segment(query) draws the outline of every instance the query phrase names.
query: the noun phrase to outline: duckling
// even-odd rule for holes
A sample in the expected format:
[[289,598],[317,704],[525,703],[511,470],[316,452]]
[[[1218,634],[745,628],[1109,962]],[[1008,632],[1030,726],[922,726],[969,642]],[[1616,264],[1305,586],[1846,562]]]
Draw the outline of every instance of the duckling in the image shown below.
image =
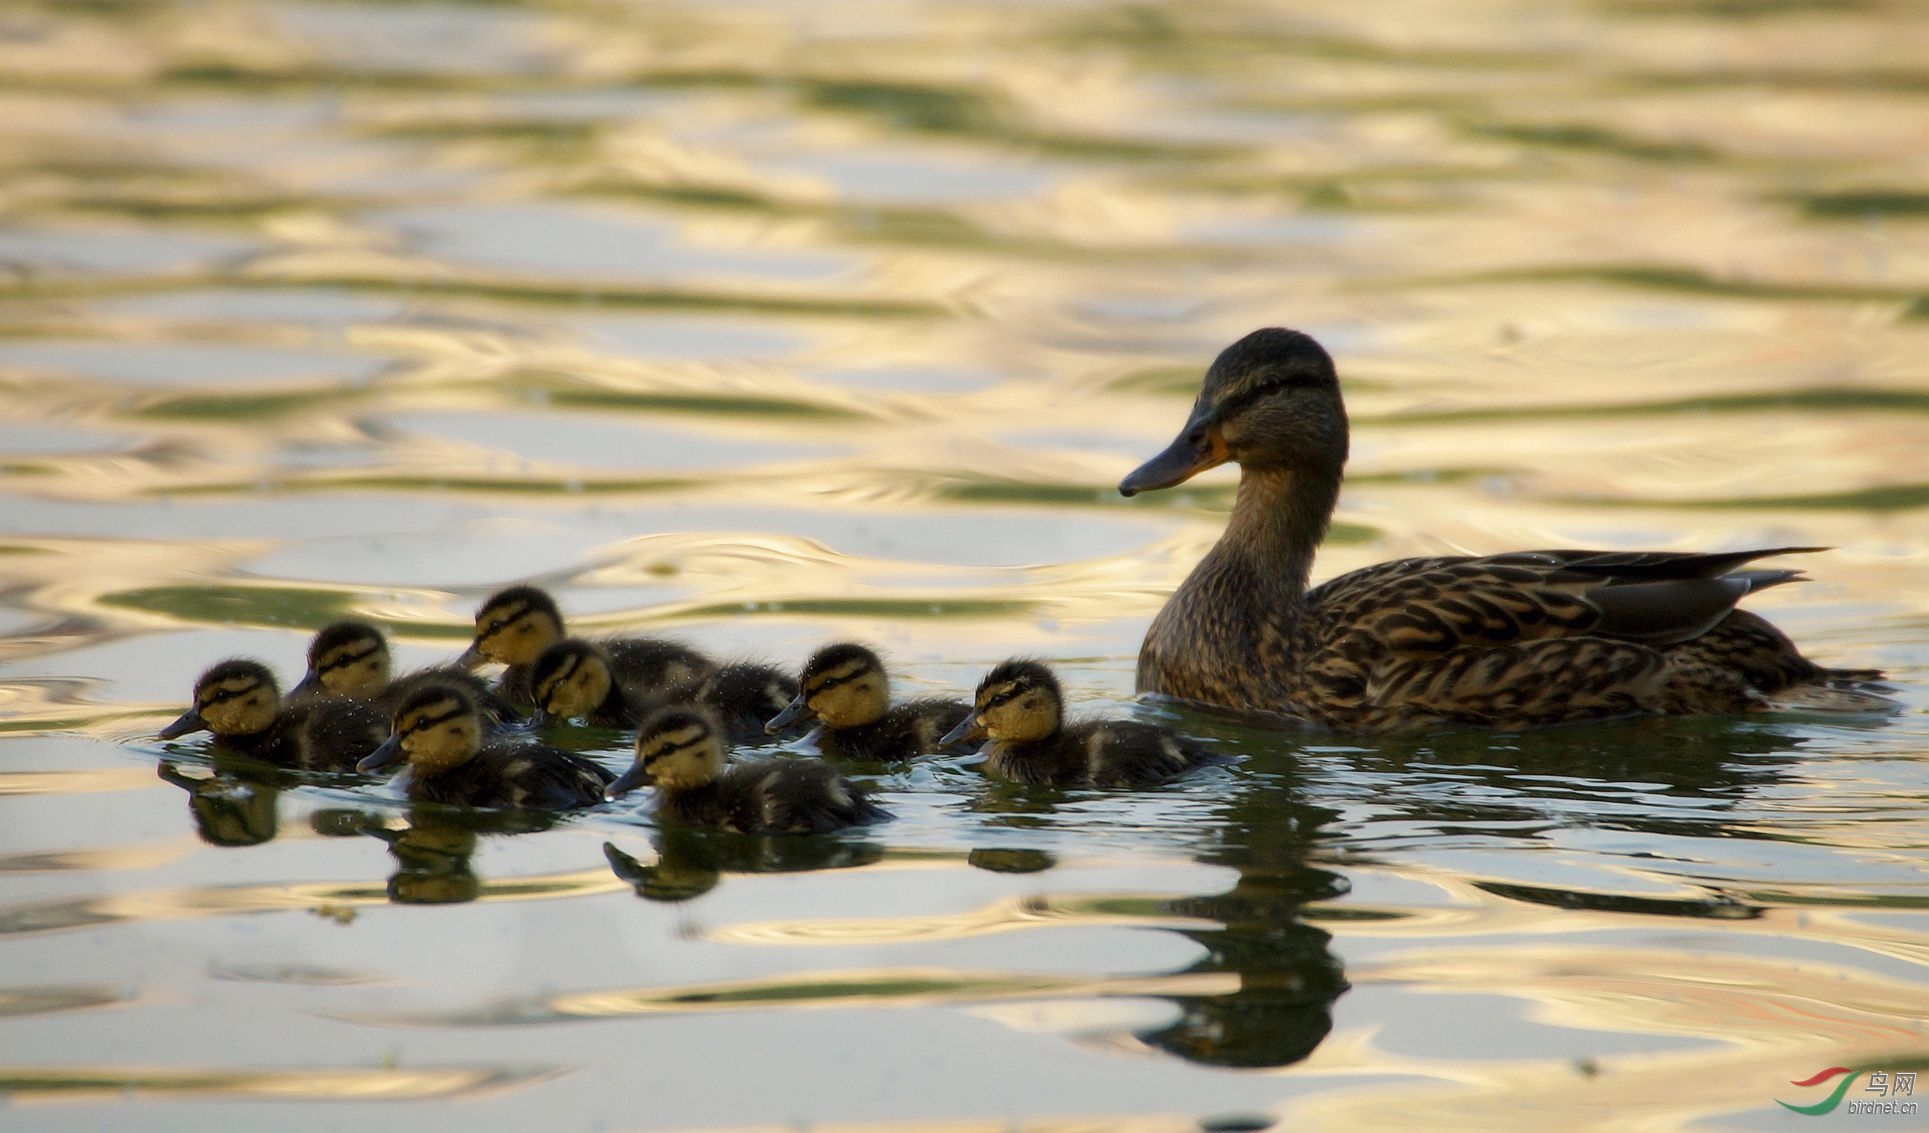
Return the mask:
[[694,702],[712,711],[721,722],[728,742],[738,744],[762,741],[766,735],[764,724],[774,715],[783,712],[798,692],[797,681],[782,671],[761,662],[738,661],[724,664],[711,673],[696,690]]
[[453,666],[434,666],[393,678],[393,662],[386,636],[377,626],[365,621],[350,619],[334,622],[317,632],[308,650],[306,675],[285,697],[292,703],[318,691],[372,704],[386,721],[402,700],[427,683],[459,683],[474,694],[493,724],[505,724],[520,720],[520,714],[507,700],[489,688],[486,682],[464,669]]
[[1733,607],[1749,593],[1802,578],[1796,570],[1736,570],[1756,558],[1820,549],[1790,547],[1711,554],[1553,550],[1408,559],[1369,566],[1307,589],[1311,563],[1335,508],[1349,447],[1348,422],[1332,358],[1310,336],[1270,327],[1249,334],[1217,356],[1178,439],[1119,483],[1122,495],[1167,488],[1228,460],[1241,466],[1240,482],[1226,532],[1152,621],[1139,655],[1137,690],[1245,710],[1288,714],[1326,727],[1368,730],[1446,724],[1514,728],[1620,716],[1726,714],[1789,706],[1866,712],[1894,704],[1852,686],[1880,673],[1818,667],[1764,619]]
[[[456,664],[469,670],[489,661],[505,664],[499,685],[502,694],[518,704],[534,704],[528,669],[543,651],[566,636],[561,611],[549,593],[532,586],[515,586],[496,593],[484,602],[475,615],[476,636]],[[665,689],[694,689],[717,668],[713,662],[692,648],[666,638],[605,638],[598,642],[609,655],[618,683]]]
[[1063,699],[1060,684],[1047,665],[1035,660],[1013,658],[993,668],[977,687],[973,712],[941,740],[946,743],[988,738],[986,768],[992,776],[1024,784],[1097,787],[1137,787],[1158,784],[1201,767],[1233,763],[1233,758],[1206,750],[1159,726],[1135,721],[1094,721],[1066,724],[1063,719]]
[[771,735],[799,722],[818,720],[822,724],[814,736],[820,751],[829,757],[873,761],[901,760],[938,751],[940,737],[971,714],[971,706],[959,700],[935,697],[915,699],[893,707],[890,703],[888,675],[879,656],[865,645],[844,641],[820,648],[807,662],[799,679],[800,693],[764,727]]
[[212,732],[221,746],[241,754],[282,766],[331,771],[354,770],[357,761],[380,745],[387,728],[379,713],[367,705],[333,695],[315,695],[284,705],[275,676],[266,666],[248,659],[231,659],[210,667],[195,681],[194,706],[158,732],[158,738],[168,740],[203,730]]
[[545,648],[528,667],[528,683],[539,720],[583,718],[592,725],[615,727],[633,726],[641,717],[648,693],[644,690],[625,687],[615,676],[615,666],[608,652],[597,644],[578,638],[565,638]]
[[594,805],[613,776],[590,759],[562,749],[499,735],[485,738],[480,705],[461,684],[427,684],[410,695],[394,712],[389,738],[359,763],[359,770],[374,770],[406,759],[410,767],[407,791],[414,800],[481,807],[552,810]]
[[841,777],[832,766],[819,760],[781,759],[726,767],[721,726],[708,708],[687,705],[667,707],[652,714],[638,729],[635,764],[606,789],[606,798],[614,799],[642,784],[651,783],[657,787],[656,812],[660,818],[685,825],[751,834],[825,832],[889,819],[891,815],[869,799],[864,788]]

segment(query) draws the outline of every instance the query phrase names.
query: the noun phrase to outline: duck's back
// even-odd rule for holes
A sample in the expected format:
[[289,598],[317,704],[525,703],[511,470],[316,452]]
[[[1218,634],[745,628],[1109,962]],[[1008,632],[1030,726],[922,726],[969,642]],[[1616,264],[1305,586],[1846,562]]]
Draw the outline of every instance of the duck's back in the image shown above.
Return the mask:
[[522,714],[504,693],[473,672],[453,666],[433,666],[405,673],[392,681],[375,702],[377,709],[386,716],[423,689],[435,685],[457,685],[473,696],[489,723],[499,725],[514,723],[522,719]]
[[600,642],[609,655],[616,681],[642,698],[674,702],[688,700],[718,666],[707,655],[680,642],[663,638],[631,637],[606,639]]
[[870,800],[861,787],[842,779],[831,766],[815,760],[772,759],[729,766],[720,777],[698,788],[660,793],[658,815],[686,825],[744,833],[803,833],[826,832],[888,819],[890,815]]
[[938,751],[938,739],[970,714],[971,706],[961,701],[937,696],[910,700],[892,707],[878,720],[870,724],[838,729],[823,728],[817,736],[818,749],[828,757],[857,761],[881,762],[902,760]]
[[409,791],[414,798],[448,804],[511,809],[559,810],[593,805],[602,801],[603,790],[615,777],[597,763],[575,753],[541,744],[494,741],[485,744],[472,759],[454,769],[434,776],[413,776]]
[[288,718],[277,725],[288,737],[286,749],[292,764],[309,770],[338,772],[353,771],[358,761],[378,747],[389,734],[388,715],[373,705],[339,696],[312,696],[283,712]]

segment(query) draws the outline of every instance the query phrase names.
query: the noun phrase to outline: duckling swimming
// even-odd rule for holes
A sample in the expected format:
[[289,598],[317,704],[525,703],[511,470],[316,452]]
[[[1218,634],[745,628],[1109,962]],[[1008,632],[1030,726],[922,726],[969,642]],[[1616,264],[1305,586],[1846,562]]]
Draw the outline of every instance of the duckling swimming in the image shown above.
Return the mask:
[[[470,669],[489,661],[505,664],[499,685],[502,694],[518,704],[534,704],[528,669],[543,651],[566,636],[561,611],[549,593],[532,586],[515,586],[496,593],[484,602],[475,615],[476,636],[457,664]],[[597,642],[608,654],[618,683],[660,689],[694,689],[717,668],[705,655],[678,642],[657,638],[604,638]]]
[[328,771],[354,770],[357,761],[380,745],[387,728],[379,713],[364,703],[330,695],[309,696],[296,703],[284,704],[274,674],[264,665],[248,659],[233,659],[213,665],[196,680],[193,706],[157,733],[164,741],[207,729],[221,746],[243,755],[282,766]]
[[308,669],[303,679],[286,696],[292,702],[318,691],[372,704],[385,720],[392,716],[394,709],[417,689],[432,683],[456,683],[470,690],[493,723],[512,723],[521,717],[514,707],[480,678],[456,666],[433,666],[394,678],[392,657],[385,634],[370,622],[347,618],[324,627],[313,638],[307,656]]
[[432,684],[413,692],[394,712],[390,737],[358,764],[360,770],[372,770],[406,759],[411,770],[407,792],[415,800],[468,806],[552,810],[594,805],[613,776],[598,764],[572,752],[531,741],[500,736],[484,737],[481,711],[474,697],[459,684]]
[[693,706],[675,706],[653,713],[638,729],[635,764],[606,789],[606,797],[613,799],[647,782],[656,785],[656,813],[664,820],[691,826],[746,833],[800,833],[823,832],[885,820],[892,816],[868,798],[864,788],[841,777],[832,766],[819,760],[777,759],[726,767],[721,727],[710,710]]
[[986,769],[992,776],[1024,784],[1093,787],[1134,787],[1155,785],[1202,767],[1232,763],[1235,759],[1204,749],[1159,726],[1135,721],[1095,721],[1065,724],[1062,692],[1056,677],[1046,665],[1035,660],[1013,659],[994,667],[977,687],[973,712],[940,741],[948,743],[988,737]]
[[798,681],[801,691],[778,715],[768,721],[764,730],[772,735],[799,722],[821,721],[815,740],[822,754],[835,758],[872,761],[902,760],[940,750],[939,738],[971,714],[971,707],[960,700],[936,697],[915,699],[892,707],[887,673],[878,654],[859,643],[843,642],[822,647],[808,660]]
[[739,744],[761,741],[766,737],[765,722],[785,709],[798,692],[797,680],[772,666],[754,661],[737,661],[722,665],[704,680],[695,694],[694,702],[712,711],[722,724],[728,743]]
[[1311,563],[1334,510],[1348,453],[1348,423],[1332,359],[1310,336],[1271,327],[1254,332],[1223,351],[1209,368],[1187,424],[1173,444],[1122,480],[1122,495],[1170,487],[1222,462],[1238,463],[1242,475],[1226,532],[1153,620],[1140,651],[1137,690],[1248,710],[1290,714],[1331,728],[1382,729],[1449,723],[1512,728],[1640,714],[1704,715],[1790,707],[1868,711],[1894,705],[1851,684],[1881,677],[1871,670],[1828,670],[1809,661],[1769,622],[1733,607],[1748,593],[1801,578],[1797,571],[1735,569],[1759,557],[1818,549],[1794,547],[1711,554],[1550,550],[1400,560],[1352,571],[1307,590]]
[[603,646],[578,638],[565,638],[545,648],[528,668],[530,693],[540,719],[582,719],[593,725],[612,727],[633,726],[644,713],[645,690],[627,688],[616,679],[614,662]]

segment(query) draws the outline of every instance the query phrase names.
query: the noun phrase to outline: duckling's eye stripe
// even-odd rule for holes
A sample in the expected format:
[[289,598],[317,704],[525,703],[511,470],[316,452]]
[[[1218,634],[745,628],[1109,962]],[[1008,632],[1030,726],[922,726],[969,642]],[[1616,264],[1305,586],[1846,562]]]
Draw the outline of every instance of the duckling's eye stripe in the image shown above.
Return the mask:
[[810,694],[814,694],[844,685],[868,675],[869,669],[862,669],[855,672],[838,676],[828,676],[812,683],[809,689]]
[[1013,686],[985,700],[982,704],[980,710],[985,711],[1007,703],[1030,690],[1028,686]]
[[317,673],[323,673],[333,671],[339,668],[358,663],[372,656],[377,652],[376,648],[372,647],[359,653],[347,654],[338,654],[317,668]]
[[262,686],[256,684],[252,684],[236,689],[218,689],[206,695],[198,700],[197,707],[202,708],[214,706],[253,692]]
[[674,743],[654,749],[644,756],[642,762],[646,767],[651,764],[676,753],[689,750],[698,746],[710,736],[707,730],[692,739],[679,743]]
[[457,707],[437,716],[431,717],[420,717],[406,725],[405,732],[414,732],[435,727],[461,717],[467,714],[463,708]]

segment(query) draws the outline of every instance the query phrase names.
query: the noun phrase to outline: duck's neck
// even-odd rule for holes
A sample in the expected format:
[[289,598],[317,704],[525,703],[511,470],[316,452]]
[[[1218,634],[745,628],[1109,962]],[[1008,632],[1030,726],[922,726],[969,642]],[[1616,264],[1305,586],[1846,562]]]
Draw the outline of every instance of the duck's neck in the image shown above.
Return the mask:
[[1252,599],[1273,610],[1297,609],[1301,603],[1317,548],[1325,536],[1340,491],[1340,469],[1330,470],[1243,469],[1227,529],[1214,552],[1230,558],[1225,565],[1253,579]]

